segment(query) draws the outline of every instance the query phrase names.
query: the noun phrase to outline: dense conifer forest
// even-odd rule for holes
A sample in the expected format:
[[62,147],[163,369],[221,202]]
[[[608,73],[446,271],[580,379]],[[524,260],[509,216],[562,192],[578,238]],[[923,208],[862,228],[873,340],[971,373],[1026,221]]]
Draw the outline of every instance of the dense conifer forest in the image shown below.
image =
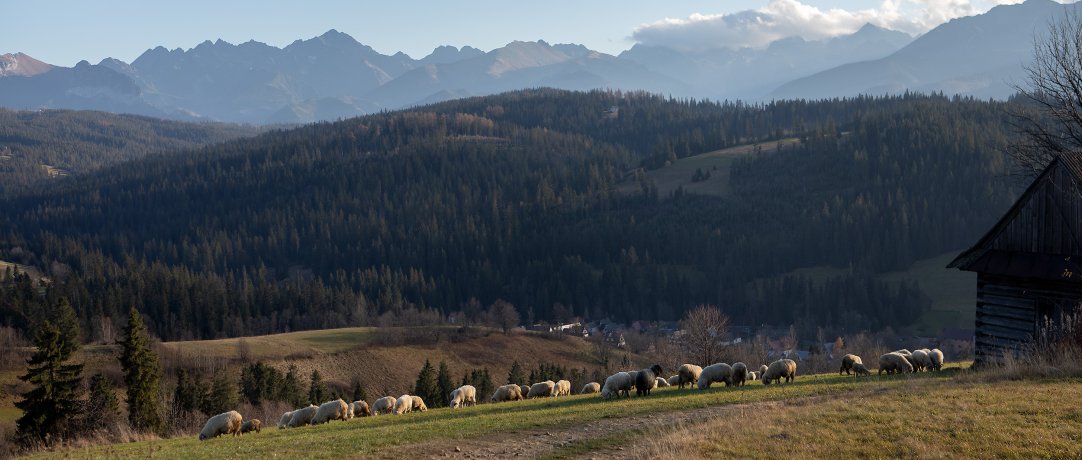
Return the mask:
[[[600,92],[577,93],[542,88],[271,132],[176,154],[133,160],[0,201],[0,259],[41,267],[52,282],[40,290],[27,276],[9,276],[0,285],[0,323],[26,328],[39,306],[67,296],[88,332],[123,320],[132,305],[141,310],[152,333],[165,339],[209,338],[376,323],[428,310],[472,320],[499,299],[513,304],[525,321],[557,320],[570,315],[621,320],[674,320],[696,304],[717,304],[739,324],[829,323],[848,333],[910,323],[929,305],[915,284],[879,282],[873,275],[970,244],[1015,197],[1004,148],[1010,134],[1005,103],[920,95],[823,101],[783,101],[762,105],[675,100],[639,93]],[[731,194],[719,197],[677,191],[662,196],[643,173],[701,152],[785,138],[799,138],[802,142],[741,157],[730,171]],[[820,284],[789,273],[798,268],[822,265],[845,268],[847,274]],[[626,181],[638,181],[635,194],[616,191]]]

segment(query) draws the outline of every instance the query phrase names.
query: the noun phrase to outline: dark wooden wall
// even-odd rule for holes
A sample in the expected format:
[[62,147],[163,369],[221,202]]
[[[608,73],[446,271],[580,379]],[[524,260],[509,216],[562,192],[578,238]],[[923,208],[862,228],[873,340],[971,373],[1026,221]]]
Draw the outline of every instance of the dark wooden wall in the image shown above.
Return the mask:
[[990,276],[982,273],[978,275],[975,340],[975,363],[1000,363],[1005,356],[1028,350],[1041,333],[1041,327],[1051,320],[1054,324],[1059,319],[1062,305],[1076,305],[1082,297],[1078,284],[1031,279]]

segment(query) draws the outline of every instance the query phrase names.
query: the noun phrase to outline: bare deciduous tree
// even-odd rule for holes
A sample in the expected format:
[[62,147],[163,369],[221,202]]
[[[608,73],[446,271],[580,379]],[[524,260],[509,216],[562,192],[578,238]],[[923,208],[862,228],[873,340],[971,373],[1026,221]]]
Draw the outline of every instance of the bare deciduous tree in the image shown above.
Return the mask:
[[706,366],[715,363],[720,358],[725,340],[728,334],[729,318],[722,313],[718,307],[710,305],[700,305],[687,313],[681,321],[681,327],[684,331],[684,335],[681,340],[688,351],[688,356],[702,366]]
[[1068,10],[1063,16],[1051,21],[1046,32],[1035,37],[1033,61],[1025,67],[1029,87],[1014,86],[1023,97],[1022,102],[1011,109],[1015,127],[1023,135],[1008,148],[1017,172],[1024,177],[1033,177],[1040,173],[1053,158],[1072,153],[1082,153],[1082,18],[1072,10]]

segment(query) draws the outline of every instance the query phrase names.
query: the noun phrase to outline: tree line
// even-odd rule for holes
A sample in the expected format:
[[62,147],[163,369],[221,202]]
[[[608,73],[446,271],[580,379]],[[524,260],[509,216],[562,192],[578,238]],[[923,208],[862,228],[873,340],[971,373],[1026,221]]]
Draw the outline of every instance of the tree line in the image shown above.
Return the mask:
[[[1009,167],[1001,148],[1010,138],[1004,103],[920,95],[752,105],[668,99],[639,93],[532,90],[278,131],[178,155],[162,156],[116,165],[105,172],[58,182],[56,188],[0,201],[0,258],[44,268],[52,281],[43,287],[17,275],[0,281],[0,322],[27,330],[37,305],[68,297],[83,328],[97,332],[135,306],[145,315],[149,329],[163,339],[197,339],[379,323],[380,319],[427,311],[439,318],[502,301],[528,322],[570,315],[621,320],[675,320],[696,304],[717,304],[737,324],[788,324],[801,319],[845,318],[845,328],[874,330],[916,318],[928,305],[916,285],[878,282],[874,274],[905,268],[913,261],[963,247],[974,240],[1011,201],[1015,191],[1000,180]],[[739,144],[799,136],[800,144],[739,159],[730,172],[731,195],[720,197],[677,192],[661,197],[645,182],[641,194],[615,191],[634,169],[659,167],[693,153]],[[827,286],[809,284],[790,275],[796,268],[825,265],[847,269]],[[781,292],[759,289],[763,280],[783,284]]]

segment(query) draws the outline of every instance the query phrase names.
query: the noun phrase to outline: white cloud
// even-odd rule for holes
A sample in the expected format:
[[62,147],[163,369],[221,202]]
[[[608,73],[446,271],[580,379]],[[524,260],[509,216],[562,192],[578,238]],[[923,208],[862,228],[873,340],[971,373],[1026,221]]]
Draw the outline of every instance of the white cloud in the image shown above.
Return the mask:
[[730,48],[752,47],[761,48],[780,38],[798,36],[808,40],[819,40],[853,33],[867,23],[913,35],[920,34],[954,18],[979,14],[998,4],[1018,3],[1022,0],[882,0],[877,7],[858,10],[822,9],[793,0],[772,0],[760,9],[717,15],[695,14],[683,19],[668,18],[637,27],[631,36],[637,43],[665,46],[686,50],[696,50],[725,47]]

